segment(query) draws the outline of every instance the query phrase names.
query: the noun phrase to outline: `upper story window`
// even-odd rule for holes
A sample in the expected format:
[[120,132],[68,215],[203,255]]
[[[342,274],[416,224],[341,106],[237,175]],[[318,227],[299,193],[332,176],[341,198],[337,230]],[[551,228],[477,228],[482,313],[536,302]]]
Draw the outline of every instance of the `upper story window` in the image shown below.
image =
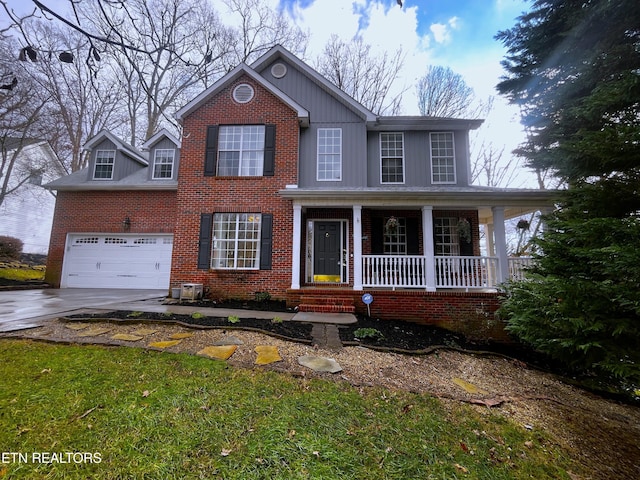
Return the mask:
[[380,140],[381,162],[381,183],[404,183],[404,160],[403,137],[403,133],[380,133]]
[[342,128],[319,128],[317,134],[317,180],[322,181],[337,181],[341,180],[342,159]]
[[173,170],[175,150],[173,149],[157,149],[155,153],[153,171],[153,179],[171,179],[173,175]]
[[265,137],[265,125],[249,125],[247,126],[221,126],[219,130],[217,176],[263,176]]
[[95,165],[93,179],[113,179],[113,170],[115,159],[115,150],[98,150],[96,153]]
[[432,178],[432,183],[437,184],[451,184],[456,183],[455,154],[454,147],[454,139],[453,132],[435,132],[430,134],[431,152]]

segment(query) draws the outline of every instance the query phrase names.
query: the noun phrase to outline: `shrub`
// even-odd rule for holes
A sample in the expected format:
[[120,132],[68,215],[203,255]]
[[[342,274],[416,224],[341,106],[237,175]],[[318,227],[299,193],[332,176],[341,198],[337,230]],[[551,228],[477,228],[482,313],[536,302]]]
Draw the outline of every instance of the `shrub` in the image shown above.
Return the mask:
[[8,236],[0,236],[0,258],[7,258],[12,259],[19,260],[22,253],[23,247],[23,243],[20,239]]
[[374,328],[359,328],[354,331],[354,337],[359,340],[366,339],[379,340],[384,338],[384,335],[378,330]]

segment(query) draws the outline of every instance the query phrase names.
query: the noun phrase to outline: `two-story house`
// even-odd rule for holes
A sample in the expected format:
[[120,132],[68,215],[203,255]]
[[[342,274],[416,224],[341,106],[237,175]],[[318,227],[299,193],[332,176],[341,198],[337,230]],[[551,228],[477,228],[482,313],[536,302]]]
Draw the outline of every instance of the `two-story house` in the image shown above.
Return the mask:
[[[263,291],[303,310],[349,311],[366,309],[361,298],[366,291],[373,294],[372,314],[397,318],[446,316],[448,311],[475,312],[484,317],[497,307],[497,296],[490,290],[511,275],[504,230],[505,219],[528,211],[552,207],[551,192],[470,186],[469,131],[479,127],[482,121],[426,117],[376,116],[279,45],[249,66],[242,63],[176,113],[183,129],[181,143],[164,133],[162,142],[172,141],[176,151],[169,179],[156,178],[158,150],[167,150],[157,136],[147,142],[149,152],[146,157],[104,132],[88,144],[93,157],[87,170],[50,184],[59,191],[59,203],[54,224],[56,243],[52,245],[49,278],[64,286],[75,286],[68,260],[89,243],[98,252],[126,239],[162,238],[173,243],[170,274],[166,274],[164,257],[160,261],[161,287],[200,282],[212,298],[236,297],[251,298]],[[480,256],[480,224],[487,225],[489,256]],[[121,286],[150,285],[135,280]],[[126,247],[119,249],[128,265]]]

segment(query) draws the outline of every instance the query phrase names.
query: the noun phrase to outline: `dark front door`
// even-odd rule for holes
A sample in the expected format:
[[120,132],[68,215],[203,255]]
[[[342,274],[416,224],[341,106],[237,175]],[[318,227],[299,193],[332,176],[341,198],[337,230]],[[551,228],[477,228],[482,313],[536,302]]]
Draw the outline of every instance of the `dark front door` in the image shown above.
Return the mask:
[[341,223],[333,221],[321,221],[314,224],[314,281],[321,282],[341,282]]

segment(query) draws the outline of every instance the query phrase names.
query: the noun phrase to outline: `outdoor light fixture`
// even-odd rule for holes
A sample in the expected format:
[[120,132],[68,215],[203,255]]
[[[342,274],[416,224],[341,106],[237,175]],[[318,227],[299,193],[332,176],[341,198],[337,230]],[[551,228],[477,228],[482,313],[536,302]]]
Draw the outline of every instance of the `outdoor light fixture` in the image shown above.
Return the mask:
[[126,216],[122,223],[124,231],[129,231],[131,226],[131,221],[129,217],[130,216]]

